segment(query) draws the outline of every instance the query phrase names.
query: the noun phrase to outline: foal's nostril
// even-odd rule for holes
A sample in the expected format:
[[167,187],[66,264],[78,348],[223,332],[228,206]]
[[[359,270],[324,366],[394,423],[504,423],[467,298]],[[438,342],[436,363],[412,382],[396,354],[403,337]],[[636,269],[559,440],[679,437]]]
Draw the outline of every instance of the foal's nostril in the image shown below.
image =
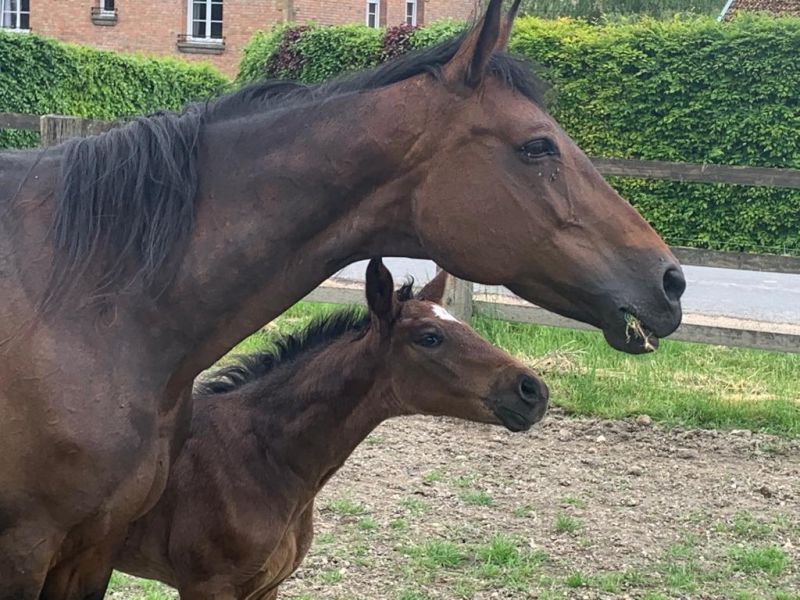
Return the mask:
[[519,396],[525,401],[529,403],[534,403],[538,402],[542,399],[543,393],[541,384],[534,378],[527,376],[521,376],[518,386]]
[[681,270],[674,266],[670,266],[665,272],[663,278],[663,283],[664,291],[668,299],[672,302],[678,302],[685,291],[686,285],[685,279]]

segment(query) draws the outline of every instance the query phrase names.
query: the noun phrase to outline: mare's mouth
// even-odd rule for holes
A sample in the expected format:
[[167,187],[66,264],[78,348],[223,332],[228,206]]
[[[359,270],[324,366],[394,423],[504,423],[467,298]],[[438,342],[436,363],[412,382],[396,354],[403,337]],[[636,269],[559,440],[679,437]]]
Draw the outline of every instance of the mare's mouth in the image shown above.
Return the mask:
[[605,339],[613,348],[627,353],[638,354],[653,352],[659,347],[659,339],[647,325],[631,309],[621,309],[619,318],[603,330]]

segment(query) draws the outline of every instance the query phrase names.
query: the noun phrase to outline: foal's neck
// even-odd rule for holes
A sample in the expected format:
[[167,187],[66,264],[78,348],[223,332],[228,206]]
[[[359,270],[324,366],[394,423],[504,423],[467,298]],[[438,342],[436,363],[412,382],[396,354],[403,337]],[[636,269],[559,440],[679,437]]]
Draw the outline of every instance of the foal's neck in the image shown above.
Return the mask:
[[250,387],[242,399],[248,406],[256,435],[263,436],[261,446],[267,448],[267,459],[289,467],[290,472],[301,475],[306,493],[315,494],[375,427],[385,420],[403,413],[393,396],[380,352],[371,347],[370,338],[356,339],[350,332],[319,350],[302,354],[290,364],[278,367],[274,374],[265,378],[263,382]]

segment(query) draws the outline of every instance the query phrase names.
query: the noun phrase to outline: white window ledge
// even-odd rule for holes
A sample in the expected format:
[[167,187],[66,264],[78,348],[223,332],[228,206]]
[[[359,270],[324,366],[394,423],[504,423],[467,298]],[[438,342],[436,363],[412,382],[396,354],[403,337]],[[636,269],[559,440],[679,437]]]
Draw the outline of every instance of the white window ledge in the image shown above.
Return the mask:
[[224,38],[220,39],[212,38],[195,38],[187,36],[179,36],[177,47],[180,52],[192,54],[207,54],[218,55],[224,53],[225,49],[225,43]]
[[99,7],[92,7],[91,18],[93,24],[99,26],[112,26],[117,23],[118,19],[116,10],[106,10]]

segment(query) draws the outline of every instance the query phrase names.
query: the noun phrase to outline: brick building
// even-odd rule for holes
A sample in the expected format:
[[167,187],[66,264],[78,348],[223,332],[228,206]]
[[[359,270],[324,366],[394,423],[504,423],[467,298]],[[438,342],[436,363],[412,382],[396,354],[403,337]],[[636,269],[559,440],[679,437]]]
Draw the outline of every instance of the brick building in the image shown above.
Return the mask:
[[375,27],[405,23],[420,25],[445,18],[468,19],[475,9],[475,0],[0,0],[0,27],[13,30],[31,31],[65,41],[118,51],[177,56],[194,60],[207,60],[229,75],[234,75],[241,56],[241,50],[255,31],[268,28],[285,19],[284,14],[291,11],[294,22],[312,21],[325,25],[362,23]]
[[764,12],[780,16],[789,16],[800,17],[800,0],[734,0],[725,4],[722,16],[727,19],[732,18],[736,13],[743,12]]

